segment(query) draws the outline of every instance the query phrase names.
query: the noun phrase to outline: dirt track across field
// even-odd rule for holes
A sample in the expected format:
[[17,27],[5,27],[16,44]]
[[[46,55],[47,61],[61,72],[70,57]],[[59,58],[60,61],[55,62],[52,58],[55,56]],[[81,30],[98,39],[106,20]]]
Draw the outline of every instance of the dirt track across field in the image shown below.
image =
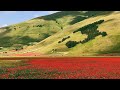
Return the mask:
[[29,56],[25,57],[20,57],[22,56],[18,57],[0,57],[0,60],[31,60],[35,59],[44,60],[56,60],[54,59],[59,60],[74,60],[75,58],[75,60],[79,59],[77,60],[82,59],[94,59],[92,58],[96,59],[94,58],[99,59],[111,59],[109,58],[113,59],[117,59],[116,58],[120,59],[120,56],[106,56],[108,57],[103,56],[99,56],[95,57],[96,56],[86,57],[27,57]]

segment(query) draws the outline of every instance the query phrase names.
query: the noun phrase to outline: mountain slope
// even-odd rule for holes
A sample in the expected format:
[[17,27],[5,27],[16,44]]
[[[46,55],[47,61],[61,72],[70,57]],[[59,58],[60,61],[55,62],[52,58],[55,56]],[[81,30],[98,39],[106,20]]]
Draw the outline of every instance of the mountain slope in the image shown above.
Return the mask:
[[[21,50],[13,53],[18,54],[33,52],[48,55],[58,56],[56,55],[65,56],[83,56],[108,54],[119,55],[120,51],[120,39],[119,41],[120,35],[120,29],[119,24],[120,22],[119,17],[120,19],[120,14],[119,12],[111,11],[83,11],[63,11],[65,12],[60,12],[46,16],[35,18],[31,20],[18,24],[7,27],[5,27],[5,29],[7,28],[7,30],[0,33],[1,34],[0,39],[0,44],[2,39],[3,40],[1,46],[2,47],[4,47],[5,43],[9,43],[7,41],[14,43],[12,45],[8,45],[8,49],[12,48],[10,47],[15,47],[14,44],[22,44],[22,45],[26,47]],[[38,42],[33,45],[29,44],[32,42]],[[97,23],[101,21],[104,21],[100,23]],[[31,46],[26,46],[24,45],[29,45]],[[2,30],[4,30],[3,27]],[[13,29],[16,28],[18,29]]]
[[10,47],[14,47],[14,44],[21,44],[22,46],[25,45],[29,45],[33,42],[39,42],[48,37],[52,35],[61,30],[62,30],[69,25],[69,24],[73,18],[80,14],[80,12],[73,12],[75,11],[71,12],[72,14],[73,15],[69,15],[69,13],[65,13],[65,12],[60,13],[60,16],[59,13],[54,14],[46,16],[36,18],[22,23],[13,25],[3,28],[0,29],[1,33],[0,31],[0,47],[4,47],[8,48]]

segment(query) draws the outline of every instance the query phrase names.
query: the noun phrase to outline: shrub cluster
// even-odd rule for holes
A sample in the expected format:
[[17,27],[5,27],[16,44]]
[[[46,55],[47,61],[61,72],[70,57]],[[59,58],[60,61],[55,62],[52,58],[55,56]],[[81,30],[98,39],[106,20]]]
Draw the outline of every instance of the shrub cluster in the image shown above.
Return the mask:
[[32,27],[43,27],[45,25],[35,25]]
[[66,44],[67,47],[70,48],[71,48],[77,45],[79,42],[73,41],[68,41]]
[[70,36],[68,36],[64,38],[60,41],[57,42],[60,43],[61,43],[66,40],[70,38]]

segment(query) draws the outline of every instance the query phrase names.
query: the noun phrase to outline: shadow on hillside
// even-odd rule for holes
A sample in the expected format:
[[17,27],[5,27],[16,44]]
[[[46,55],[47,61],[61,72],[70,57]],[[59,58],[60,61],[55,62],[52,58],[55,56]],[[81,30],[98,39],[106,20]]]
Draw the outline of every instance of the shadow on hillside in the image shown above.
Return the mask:
[[58,12],[50,15],[34,18],[35,19],[41,19],[48,20],[52,20],[57,21],[55,20],[63,17],[66,16],[70,15],[68,16],[75,16],[75,18],[73,19],[74,20],[69,23],[71,25],[84,20],[88,18],[102,15],[108,15],[114,12],[115,11],[92,11],[84,12],[80,11],[82,12],[78,11],[60,11],[62,12]]
[[114,19],[109,19],[108,21],[107,19],[104,23],[110,22],[116,20]]
[[59,12],[49,15],[36,18],[34,19],[38,19],[51,20],[55,20],[59,18],[61,18],[65,16],[72,15],[70,16],[75,16],[83,13],[76,11],[62,11],[60,12]]
[[7,36],[5,37],[1,37],[0,40],[0,47],[10,47],[12,45],[11,41],[12,37]]
[[[35,42],[39,42],[39,40],[38,39],[34,39],[27,36],[21,37],[20,36],[16,37],[11,37],[8,36],[0,38],[0,47],[10,47],[14,45],[15,44],[28,45],[30,45],[30,43]],[[18,37],[19,37],[19,38],[18,39]]]
[[71,15],[72,16],[77,16],[82,15],[90,17],[102,15],[108,15],[114,12],[115,11],[89,11],[84,13],[79,11],[63,11],[59,12],[49,15],[36,18],[37,19],[51,20],[55,20],[59,18],[61,18],[65,16]]
[[91,17],[99,16],[104,15],[109,15],[113,13],[115,11],[89,11],[84,14],[85,15]]
[[22,37],[18,39],[17,39],[15,43],[18,44],[29,45],[29,43],[34,42],[39,42],[39,40],[38,39],[30,38],[29,36],[26,36]]
[[12,30],[8,27],[4,27],[6,28],[2,28],[7,30],[5,31],[1,33],[0,32],[0,37],[1,37],[10,32]]
[[72,25],[76,23],[84,20],[88,18],[89,17],[76,16],[78,17],[76,17],[68,24]]
[[91,11],[84,13],[84,16],[78,16],[73,19],[73,21],[72,21],[68,24],[72,25],[76,23],[84,20],[88,18],[98,16],[103,15],[107,16],[105,15],[111,15],[109,14],[113,13],[113,11]]

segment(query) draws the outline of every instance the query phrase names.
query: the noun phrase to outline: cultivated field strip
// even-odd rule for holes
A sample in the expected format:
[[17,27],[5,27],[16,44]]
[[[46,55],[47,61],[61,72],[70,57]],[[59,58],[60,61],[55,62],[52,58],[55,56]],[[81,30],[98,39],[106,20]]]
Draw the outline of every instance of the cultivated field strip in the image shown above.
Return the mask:
[[51,59],[55,60],[54,59],[60,60],[59,59],[63,60],[68,59],[74,60],[75,59],[82,59],[87,58],[85,59],[89,58],[87,59],[92,58],[100,59],[101,57],[101,59],[106,58],[106,59],[109,58],[107,59],[112,58],[120,58],[120,56],[106,56],[108,57],[104,56],[99,56],[95,57],[97,56],[93,56],[85,57],[86,56],[80,57],[35,57],[29,56],[31,57],[27,56],[25,57],[0,57],[0,60],[31,60],[35,59],[44,60],[53,60]]

